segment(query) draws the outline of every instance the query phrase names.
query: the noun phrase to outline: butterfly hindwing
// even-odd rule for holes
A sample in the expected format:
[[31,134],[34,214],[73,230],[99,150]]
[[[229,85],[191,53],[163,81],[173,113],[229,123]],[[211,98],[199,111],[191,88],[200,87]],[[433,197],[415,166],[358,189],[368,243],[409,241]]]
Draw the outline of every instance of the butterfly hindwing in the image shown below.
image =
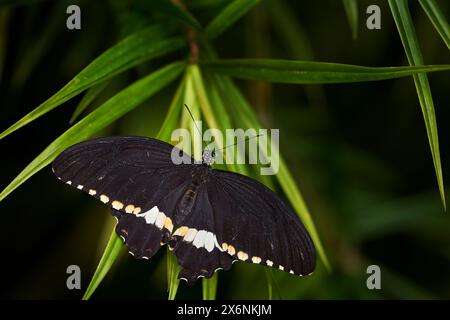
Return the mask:
[[127,246],[130,253],[136,258],[150,259],[159,249],[167,231],[168,230],[158,228],[155,224],[147,224],[144,219],[133,214],[127,214],[117,210],[112,209],[112,214],[117,218],[116,231],[117,235],[119,235]]
[[183,225],[178,227],[174,234],[175,243],[171,249],[174,253],[178,260],[179,264],[182,268],[178,277],[185,280],[190,284],[200,277],[210,278],[218,269],[229,270],[231,267],[233,259],[227,252],[223,251],[218,242],[215,233],[216,228],[212,206],[209,200],[206,185],[202,184],[196,192],[195,204],[191,212],[183,222]]

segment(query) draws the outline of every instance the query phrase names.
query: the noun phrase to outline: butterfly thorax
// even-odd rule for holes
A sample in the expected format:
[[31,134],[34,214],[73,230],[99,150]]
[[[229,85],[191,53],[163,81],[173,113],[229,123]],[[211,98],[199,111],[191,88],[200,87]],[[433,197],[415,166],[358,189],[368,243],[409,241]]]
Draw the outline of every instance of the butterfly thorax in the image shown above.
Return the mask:
[[185,191],[180,200],[175,211],[175,215],[174,217],[176,225],[181,225],[183,221],[186,217],[192,210],[196,199],[198,194],[199,188],[207,182],[212,169],[209,165],[200,164],[198,165],[194,165],[191,174],[192,178],[191,182]]

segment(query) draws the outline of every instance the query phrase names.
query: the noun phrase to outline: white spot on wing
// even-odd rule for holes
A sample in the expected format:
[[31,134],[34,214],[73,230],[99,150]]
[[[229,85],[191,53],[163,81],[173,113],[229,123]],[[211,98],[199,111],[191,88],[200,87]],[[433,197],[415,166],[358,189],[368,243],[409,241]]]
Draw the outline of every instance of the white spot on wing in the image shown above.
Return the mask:
[[117,210],[121,210],[122,209],[124,205],[119,201],[116,200],[112,202],[112,207]]
[[198,248],[203,247],[205,243],[205,238],[207,234],[208,233],[204,230],[200,230],[196,235],[194,240],[193,241],[193,245]]
[[189,229],[183,239],[184,241],[188,242],[192,242],[194,239],[197,233],[197,230],[193,228]]
[[253,256],[252,258],[252,262],[256,264],[259,264],[260,263],[262,259],[261,258],[257,256]]
[[100,198],[100,200],[104,203],[108,203],[109,201],[109,197],[105,195],[101,195]]
[[160,212],[159,212],[155,222],[155,224],[160,230],[164,226],[164,222],[166,217],[164,213]]
[[209,232],[207,232],[204,245],[206,250],[209,252],[213,251],[215,244],[216,241],[217,243],[217,240],[215,240],[215,235],[213,233]]
[[159,213],[157,206],[154,206],[153,208],[143,213],[139,213],[135,215],[138,217],[143,217],[145,220],[147,224],[154,224],[156,220]]

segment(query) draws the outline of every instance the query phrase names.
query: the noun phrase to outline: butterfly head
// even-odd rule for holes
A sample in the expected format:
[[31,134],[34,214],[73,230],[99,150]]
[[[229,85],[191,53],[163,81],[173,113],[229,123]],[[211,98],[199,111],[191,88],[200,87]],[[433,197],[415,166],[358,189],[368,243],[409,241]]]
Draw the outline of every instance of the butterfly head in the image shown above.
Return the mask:
[[215,159],[215,151],[212,151],[206,148],[203,153],[202,158],[202,163],[208,165],[212,165]]

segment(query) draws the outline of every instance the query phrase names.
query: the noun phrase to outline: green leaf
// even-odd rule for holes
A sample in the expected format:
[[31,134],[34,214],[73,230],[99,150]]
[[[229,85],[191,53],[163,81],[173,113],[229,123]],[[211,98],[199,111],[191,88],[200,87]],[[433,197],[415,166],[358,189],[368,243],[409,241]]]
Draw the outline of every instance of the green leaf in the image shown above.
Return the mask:
[[357,0],[343,0],[343,4],[352,33],[352,35],[353,39],[357,39],[358,33],[358,5]]
[[[274,1],[268,1],[269,11],[274,31],[276,32],[288,54],[288,58],[299,60],[306,60],[311,61],[315,60],[314,53],[310,39],[307,32],[301,24],[294,11],[282,0],[276,0]],[[315,107],[324,108],[326,105],[326,98],[323,86],[319,85],[306,85],[304,88],[310,106]],[[292,41],[292,39],[296,39],[296,41]]]
[[184,98],[186,83],[186,76],[184,76],[182,81],[177,90],[166,115],[165,119],[157,136],[157,138],[166,142],[170,143],[172,131],[177,127],[180,116],[183,106],[184,102],[183,98]]
[[203,286],[202,287],[202,294],[203,300],[215,300],[216,298],[217,286],[218,280],[218,276],[217,272],[215,272],[212,277],[208,279],[204,278],[202,281]]
[[[314,242],[318,254],[326,268],[330,270],[331,268],[321,242],[319,236],[303,198],[292,177],[281,155],[280,156],[280,160],[279,171],[276,177],[283,189],[294,209],[299,217],[305,225]],[[239,121],[238,126],[242,128],[254,128],[257,130],[262,127],[253,110],[230,79],[225,77],[221,77],[220,85],[223,96],[228,98],[228,104],[233,111],[230,112],[241,115],[237,118]]]
[[[210,79],[206,79],[203,84],[205,85],[204,90],[209,100],[211,105],[215,107],[211,109],[214,111],[214,117],[217,121],[222,132],[226,132],[226,129],[234,129],[231,119],[229,115],[229,111],[226,109],[225,104],[220,95],[218,87],[215,85],[217,80],[215,78],[213,74]],[[227,166],[228,170],[239,173],[245,175],[249,175],[246,164],[238,164],[238,161],[227,161],[230,162]],[[237,151],[234,159],[232,158],[230,153],[227,152],[227,148],[224,149],[225,155],[225,160],[235,160],[244,159],[245,155],[241,153],[241,149],[237,148]]]
[[83,112],[92,102],[94,99],[98,97],[98,96],[109,83],[109,81],[104,81],[88,89],[80,102],[76,108],[69,121],[69,124],[72,124]]
[[[437,126],[433,100],[427,76],[426,74],[421,73],[413,75],[415,85],[422,111],[424,119],[435,170],[442,203],[445,210],[446,206],[444,187],[441,164]],[[418,42],[411,16],[409,12],[407,0],[389,0],[389,4],[407,56],[410,65],[415,66],[421,66],[423,63],[423,57]]]
[[184,39],[175,37],[166,39],[162,38],[166,32],[159,27],[149,27],[126,38],[102,54],[91,63],[54,95],[47,100],[27,115],[0,134],[1,139],[58,106],[78,94],[92,86],[101,82],[121,72],[145,61],[165,54],[176,50],[182,47],[185,43]]
[[[191,77],[196,98],[207,123],[210,128],[216,128],[221,129],[214,115],[213,109],[208,99],[204,86],[200,71],[197,65],[191,65],[188,67],[188,71]],[[214,131],[212,133],[215,139],[218,148],[223,148],[224,144],[223,137]]]
[[16,89],[20,87],[24,84],[39,62],[48,52],[52,44],[64,29],[60,26],[64,24],[65,16],[60,12],[65,12],[66,8],[71,2],[67,0],[58,1],[49,13],[44,21],[45,25],[43,31],[34,34],[36,35],[29,43],[25,42],[26,46],[25,48],[22,47],[20,59],[18,59],[18,63],[14,68],[14,72],[11,81],[11,87]]
[[232,25],[250,9],[256,4],[257,4],[259,0],[244,0],[246,1],[238,0],[234,0],[225,7],[206,27],[203,34],[207,40],[211,40],[215,38],[222,33],[228,28]]
[[446,18],[441,10],[435,0],[419,0],[419,2],[428,16],[430,20],[434,26],[449,49],[450,49],[450,26]]
[[105,250],[93,276],[88,287],[83,296],[82,300],[88,300],[97,288],[104,278],[119,255],[122,247],[123,247],[123,242],[121,238],[117,235],[114,229],[113,230]]
[[162,68],[139,80],[130,85],[115,95],[98,108],[69,129],[53,142],[36,158],[0,193],[0,201],[12,192],[29,178],[54,160],[58,154],[68,147],[76,143],[86,139],[136,107],[145,100],[162,89],[179,76],[185,66],[184,62],[176,62]]
[[[177,127],[181,112],[184,101],[185,90],[186,86],[186,76],[184,76],[182,81],[178,88],[172,101],[162,126],[156,138],[170,143],[172,131]],[[168,299],[173,300],[175,299],[179,284],[179,281],[177,277],[180,270],[180,268],[173,254],[169,251],[167,251],[167,263]]]
[[273,273],[273,269],[269,267],[266,267],[265,270],[266,277],[268,282],[268,299],[271,300],[277,299],[281,299],[281,291],[279,287],[278,282],[275,278]]
[[180,268],[177,262],[177,260],[175,256],[168,250],[167,253],[167,262],[168,292],[168,300],[175,300],[175,299],[179,285],[180,280],[177,278],[180,271]]
[[352,65],[332,63],[283,60],[259,59],[231,59],[227,60],[208,61],[202,62],[202,66],[208,69],[222,74],[245,79],[264,80],[272,82],[304,84],[335,83],[370,81],[390,79],[414,75],[424,72],[428,72],[450,70],[450,65],[411,66],[397,67],[368,67]]
[[147,3],[150,8],[158,10],[176,18],[188,25],[198,30],[202,29],[201,25],[196,18],[189,13],[182,5],[179,1],[169,0],[170,1],[164,0],[160,1],[154,1]]

